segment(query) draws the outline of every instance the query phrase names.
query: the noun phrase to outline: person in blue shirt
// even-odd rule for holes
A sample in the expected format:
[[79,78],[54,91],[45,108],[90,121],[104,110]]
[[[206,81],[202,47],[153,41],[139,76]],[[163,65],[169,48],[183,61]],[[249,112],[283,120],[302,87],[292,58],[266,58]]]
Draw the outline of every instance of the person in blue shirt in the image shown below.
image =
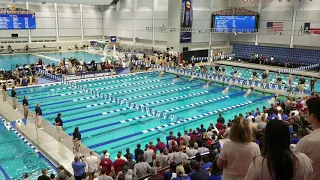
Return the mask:
[[212,163],[211,171],[211,175],[208,180],[220,180],[222,179],[220,170],[219,169],[217,164],[217,160],[215,159]]
[[183,166],[182,165],[178,165],[180,166],[177,166],[176,170],[177,174],[177,177],[176,177],[171,180],[191,180],[191,177],[185,174],[185,171]]
[[170,165],[170,170],[169,171],[164,173],[163,176],[165,180],[171,180],[172,176],[172,174],[176,172],[176,168],[177,166],[175,162],[171,162]]
[[80,159],[77,155],[76,157],[75,155],[74,162],[72,162],[72,166],[74,173],[75,180],[82,180],[82,176],[85,172],[85,170],[86,164],[80,161]]
[[212,165],[212,162],[209,161],[209,157],[205,155],[203,156],[203,160],[204,164],[201,166],[201,170],[203,170],[210,169]]

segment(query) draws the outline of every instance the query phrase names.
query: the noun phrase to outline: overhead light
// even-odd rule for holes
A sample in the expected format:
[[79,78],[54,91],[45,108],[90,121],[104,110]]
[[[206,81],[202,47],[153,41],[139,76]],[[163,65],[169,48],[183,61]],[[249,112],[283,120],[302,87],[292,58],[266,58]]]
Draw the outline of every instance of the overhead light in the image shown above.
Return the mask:
[[238,32],[234,31],[234,35],[237,35],[237,33]]

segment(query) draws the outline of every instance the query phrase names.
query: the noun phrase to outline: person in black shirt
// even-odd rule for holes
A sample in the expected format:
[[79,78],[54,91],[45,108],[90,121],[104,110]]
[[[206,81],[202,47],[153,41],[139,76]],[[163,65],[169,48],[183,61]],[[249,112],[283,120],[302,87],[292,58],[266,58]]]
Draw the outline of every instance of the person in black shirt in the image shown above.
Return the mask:
[[79,131],[79,129],[80,128],[76,127],[73,133],[73,140],[74,150],[74,154],[76,154],[76,155],[81,153],[81,135]]
[[46,169],[42,169],[42,175],[38,177],[38,180],[50,180],[50,179],[47,175],[47,170]]
[[299,84],[298,88],[301,94],[302,93],[304,92],[305,80],[303,76],[300,78],[299,79]]
[[219,114],[219,116],[217,120],[217,122],[219,122],[223,124],[225,123],[225,120],[222,116],[222,114]]
[[144,151],[139,148],[141,148],[141,144],[137,144],[137,149],[134,150],[135,158],[135,159],[138,163],[138,158],[139,156],[144,154]]
[[255,81],[257,80],[257,72],[255,70],[252,75],[254,75],[252,77],[254,82]]
[[276,81],[277,81],[277,84],[281,84],[282,83],[282,79],[280,75],[278,74]]
[[13,105],[13,109],[18,110],[17,107],[17,96],[15,91],[15,87],[12,87],[11,95],[12,97]]
[[56,140],[60,141],[64,139],[61,138],[62,134],[62,130],[63,122],[61,118],[61,117],[62,116],[60,112],[55,119],[55,123],[58,135],[58,139]]
[[312,78],[310,81],[310,89],[312,92],[315,88],[316,79],[313,77]]
[[7,91],[6,93],[7,89],[6,83],[3,83],[2,87],[2,91],[3,101],[6,102],[7,102],[7,98],[6,100],[7,96]]
[[24,113],[24,118],[27,119],[28,115],[28,103],[27,96],[24,96],[24,98],[22,102],[23,103]]
[[42,111],[40,107],[40,103],[38,103],[35,109],[36,115],[35,114],[36,119],[36,123],[38,128],[43,129],[42,124]]

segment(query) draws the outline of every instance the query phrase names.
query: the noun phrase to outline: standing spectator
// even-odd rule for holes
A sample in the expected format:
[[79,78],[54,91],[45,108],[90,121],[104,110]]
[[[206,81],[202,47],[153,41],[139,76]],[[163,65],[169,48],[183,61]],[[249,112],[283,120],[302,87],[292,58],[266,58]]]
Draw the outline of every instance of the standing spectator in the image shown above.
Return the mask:
[[171,140],[175,140],[176,139],[175,136],[174,136],[172,131],[170,131],[169,136],[166,137],[167,143],[167,148],[169,148],[169,141]]
[[[126,161],[127,161],[126,157],[122,155],[122,151],[118,151],[118,154],[120,154],[120,158]],[[117,157],[114,159],[117,160],[119,158]]]
[[61,116],[61,113],[59,113],[56,118],[55,121],[56,128],[58,136],[58,139],[56,140],[60,141],[64,139],[60,138],[62,137],[62,132],[63,122],[61,118],[62,114]]
[[260,155],[260,151],[259,146],[255,143],[253,143],[253,137],[251,129],[247,120],[245,119],[236,118],[234,121],[230,131],[230,141],[226,142],[223,146],[218,160],[218,165],[220,169],[223,169],[223,179],[244,179],[245,177],[251,162],[253,158]]
[[119,152],[117,155],[117,159],[115,160],[113,164],[115,171],[115,175],[118,175],[119,172],[123,170],[122,169],[126,162],[127,161],[121,158],[121,154]]
[[6,102],[7,102],[7,91],[6,93],[7,89],[6,83],[3,83],[2,87],[2,91],[3,101]]
[[134,162],[131,154],[129,155],[128,155],[126,164],[128,168],[133,170],[134,169],[134,165],[136,164],[135,160]]
[[316,80],[313,76],[312,79],[310,81],[310,89],[311,93],[315,88]]
[[305,80],[303,76],[302,75],[300,79],[299,77],[298,85],[299,83],[298,88],[300,93],[304,93]]
[[148,163],[144,162],[144,158],[143,155],[139,155],[138,159],[138,163],[136,165],[135,163],[134,169],[134,173],[137,177],[138,178],[144,177],[144,176],[148,175],[151,171],[151,167]]
[[209,173],[205,170],[201,170],[200,162],[198,162],[193,160],[191,161],[195,161],[191,163],[191,168],[192,168],[194,172],[190,175],[191,179],[192,180],[208,180],[209,178]]
[[81,161],[79,157],[77,156],[75,156],[74,161],[73,163],[72,161],[72,167],[74,172],[74,176],[75,180],[82,180],[82,177],[85,172],[85,170],[86,164],[82,162]]
[[188,132],[186,129],[184,132],[184,137],[183,138],[186,145],[187,146],[189,146],[190,139],[191,139],[189,135],[188,136]]
[[36,113],[35,117],[37,126],[37,128],[43,129],[42,124],[42,111],[40,105],[40,103],[38,103],[35,109],[35,113]]
[[56,180],[67,180],[72,176],[69,172],[65,171],[64,167],[61,165],[58,167],[59,172],[57,176]]
[[221,122],[223,125],[225,123],[225,119],[223,118],[221,113],[220,113],[218,118],[217,121],[217,122]]
[[47,170],[46,169],[42,169],[42,175],[38,177],[38,180],[50,180],[50,179],[47,175]]
[[12,97],[13,104],[13,108],[14,110],[18,110],[17,107],[17,95],[15,89],[15,87],[12,87],[11,95]]
[[155,154],[157,151],[157,147],[153,145],[153,142],[151,141],[149,141],[149,148],[153,150]]
[[139,156],[144,154],[144,152],[145,151],[141,150],[141,144],[137,144],[137,149],[134,150],[135,158],[136,161],[138,161],[138,158]]
[[106,159],[104,158],[107,157],[109,158],[110,156],[110,152],[109,154],[107,150],[103,150],[103,154],[100,156],[100,160]]
[[130,149],[128,147],[126,150],[126,154],[124,156],[127,160],[130,154],[132,157],[132,154],[130,153]]
[[161,149],[159,150],[160,152],[161,153],[156,156],[156,161],[159,161],[160,163],[161,168],[163,168],[167,167],[168,157],[169,156],[164,154],[164,149]]
[[105,169],[107,175],[110,175],[111,170],[113,165],[113,163],[110,159],[109,153],[107,153],[104,158],[105,159],[102,159],[99,164],[99,165],[101,169]]
[[152,167],[153,165],[153,157],[154,151],[153,150],[149,148],[148,144],[145,145],[146,149],[144,153],[144,158],[147,163]]
[[94,173],[97,171],[99,163],[98,159],[99,158],[95,156],[93,151],[90,151],[90,156],[86,157],[86,162],[88,166],[89,179],[91,179],[89,180],[93,179]]
[[290,135],[288,127],[281,121],[271,121],[267,124],[266,131],[264,138],[264,150],[261,156],[256,157],[251,164],[247,174],[245,180],[254,180],[262,178],[267,180],[280,179],[300,180],[304,179],[304,180],[308,179],[312,173],[312,166],[311,161],[305,154],[299,153],[293,153],[290,149]]
[[198,152],[198,150],[196,149],[194,149],[195,142],[194,141],[190,141],[189,146],[190,144],[190,148],[186,150],[186,154],[190,157],[194,157]]
[[166,145],[162,142],[161,142],[160,138],[157,138],[157,142],[156,147],[159,151],[161,149],[165,150],[166,149]]
[[23,103],[24,113],[24,118],[27,119],[28,117],[28,106],[29,104],[28,103],[27,96],[24,96],[24,98],[22,102]]
[[103,167],[101,170],[101,175],[96,178],[99,180],[112,180],[114,179],[106,174],[106,171]]
[[151,177],[148,178],[148,180],[164,180],[164,177],[160,175],[157,174],[157,170],[154,166],[152,169],[151,167]]
[[320,137],[319,139],[320,133],[320,113],[319,109],[320,105],[320,98],[318,97],[309,98],[306,102],[308,109],[308,110],[306,114],[306,118],[308,121],[308,123],[312,124],[314,130],[308,135],[304,137],[298,142],[296,147],[294,149],[295,152],[300,152],[306,154],[312,161],[313,170],[313,174],[311,176],[311,180],[316,180],[320,179]]
[[73,137],[72,141],[73,139],[74,150],[74,154],[80,154],[81,146],[81,135],[79,131],[79,129],[80,128],[76,127],[73,133]]

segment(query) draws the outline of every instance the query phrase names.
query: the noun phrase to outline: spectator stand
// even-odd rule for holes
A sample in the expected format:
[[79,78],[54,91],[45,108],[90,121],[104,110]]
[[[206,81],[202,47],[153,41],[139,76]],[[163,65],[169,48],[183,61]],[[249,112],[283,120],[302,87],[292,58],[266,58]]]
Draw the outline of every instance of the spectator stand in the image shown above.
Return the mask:
[[273,56],[275,58],[275,62],[280,64],[284,66],[287,61],[292,65],[297,66],[306,66],[311,64],[315,64],[319,63],[320,51],[318,50],[301,49],[295,48],[282,48],[278,47],[262,46],[249,45],[241,44],[233,44],[233,51],[236,55],[236,57],[242,59],[246,60],[250,60],[252,55],[252,54],[256,54],[261,55],[265,58],[269,58]]
[[195,61],[193,62],[198,63],[202,61],[203,62],[210,62],[220,60],[230,60],[234,58],[235,56],[235,54],[224,54],[226,55],[222,55],[218,56],[220,55],[209,57],[192,57],[191,56],[190,61]]

